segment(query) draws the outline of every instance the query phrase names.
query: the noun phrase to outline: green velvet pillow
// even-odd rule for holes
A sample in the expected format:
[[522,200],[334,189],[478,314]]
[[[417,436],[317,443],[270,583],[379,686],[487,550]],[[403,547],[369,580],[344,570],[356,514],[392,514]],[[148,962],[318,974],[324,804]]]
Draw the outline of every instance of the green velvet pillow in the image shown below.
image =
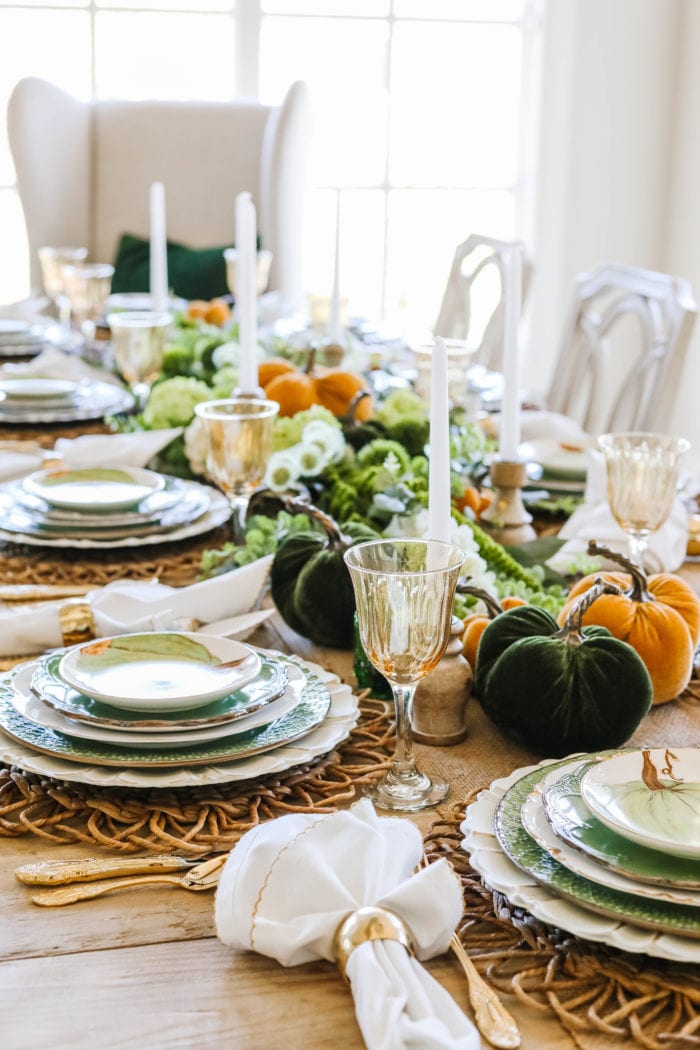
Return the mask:
[[[207,300],[229,294],[226,276],[226,266],[223,254],[225,246],[215,248],[195,249],[180,243],[167,241],[168,286],[175,295],[188,300]],[[113,293],[148,292],[150,287],[150,241],[125,233],[120,240],[114,265],[115,269],[110,289]]]

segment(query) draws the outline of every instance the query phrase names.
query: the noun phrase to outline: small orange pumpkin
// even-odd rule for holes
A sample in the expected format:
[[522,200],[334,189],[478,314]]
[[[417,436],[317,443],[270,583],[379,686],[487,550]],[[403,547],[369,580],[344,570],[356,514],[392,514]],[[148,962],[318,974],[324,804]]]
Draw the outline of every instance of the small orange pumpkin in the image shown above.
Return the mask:
[[700,636],[700,600],[688,584],[675,574],[662,573],[649,576],[640,568],[620,554],[592,541],[587,549],[589,554],[603,556],[621,565],[626,571],[599,573],[585,577],[573,586],[557,621],[562,625],[575,599],[589,589],[597,576],[622,588],[622,595],[604,594],[584,614],[583,624],[604,626],[617,638],[628,643],[639,653],[649,672],[654,689],[653,704],[665,703],[677,697],[687,685],[692,672],[694,650]]
[[258,369],[258,383],[262,388],[266,388],[271,381],[277,376],[298,371],[290,361],[280,358],[269,358],[260,362]]
[[[347,415],[354,400],[360,392],[366,390],[366,383],[360,375],[340,369],[331,369],[315,378],[317,401],[339,418]],[[355,419],[359,422],[364,422],[372,415],[372,398],[364,397],[355,405]]]
[[524,599],[510,595],[499,601],[490,594],[482,589],[467,583],[459,584],[457,588],[459,593],[470,594],[479,598],[486,607],[486,613],[474,613],[464,619],[463,624],[465,629],[462,638],[462,650],[473,671],[475,671],[479,644],[481,638],[488,624],[505,610],[528,604]]
[[279,403],[280,407],[279,416],[292,416],[301,411],[308,409],[318,402],[313,378],[306,372],[293,371],[280,374],[271,380],[264,388],[266,397]]

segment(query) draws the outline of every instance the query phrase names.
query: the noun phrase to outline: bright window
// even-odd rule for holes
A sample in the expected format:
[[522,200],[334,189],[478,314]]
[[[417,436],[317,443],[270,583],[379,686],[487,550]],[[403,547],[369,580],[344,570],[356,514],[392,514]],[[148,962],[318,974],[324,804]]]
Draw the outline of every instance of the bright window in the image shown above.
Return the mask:
[[[341,285],[351,313],[388,320],[402,328],[430,326],[435,317],[454,250],[471,232],[529,240],[531,226],[532,132],[542,0],[236,0],[150,0],[144,5],[132,0],[17,0],[0,8],[0,106],[3,110],[15,82],[24,75],[41,75],[80,97],[227,99],[257,94],[264,103],[279,103],[292,80],[305,79],[312,94],[315,133],[305,238],[305,284],[311,294],[330,294],[337,199],[341,214]],[[14,184],[14,172],[3,126],[0,136],[0,303],[28,294],[26,244]]]

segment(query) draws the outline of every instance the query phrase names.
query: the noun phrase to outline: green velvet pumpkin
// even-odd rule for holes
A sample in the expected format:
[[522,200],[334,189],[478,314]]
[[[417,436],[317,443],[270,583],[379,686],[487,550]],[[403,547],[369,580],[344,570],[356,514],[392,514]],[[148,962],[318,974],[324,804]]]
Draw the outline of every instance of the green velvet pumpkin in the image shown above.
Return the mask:
[[308,504],[292,506],[286,501],[287,508],[306,514],[323,527],[325,534],[309,531],[292,534],[283,541],[275,555],[271,570],[271,595],[282,617],[290,627],[316,644],[337,648],[349,649],[353,647],[353,617],[355,610],[354,592],[349,572],[343,560],[344,551],[356,543],[379,538],[378,534],[362,524],[350,523],[340,527],[327,515]]
[[535,607],[519,607],[502,613],[488,625],[481,639],[477,658],[476,687],[485,712],[503,730],[516,736],[537,754],[556,758],[575,752],[617,747],[625,743],[651,706],[653,691],[650,675],[636,651],[601,627],[580,627],[581,610],[593,601],[579,603],[562,629],[548,613]]

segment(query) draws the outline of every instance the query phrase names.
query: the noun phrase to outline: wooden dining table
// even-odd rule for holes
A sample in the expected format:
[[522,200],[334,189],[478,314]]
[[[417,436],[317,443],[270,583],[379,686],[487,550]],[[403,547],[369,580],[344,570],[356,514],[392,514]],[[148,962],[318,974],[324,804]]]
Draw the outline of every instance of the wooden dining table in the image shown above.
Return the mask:
[[[99,898],[59,908],[45,909],[32,904],[30,888],[15,880],[14,871],[20,865],[47,859],[75,859],[106,854],[88,845],[56,846],[33,834],[0,839],[0,987],[2,991],[0,1046],[7,1050],[173,1050],[177,1048],[257,1050],[325,1050],[332,1047],[354,1050],[364,1047],[348,987],[333,964],[321,962],[286,969],[260,954],[233,951],[216,938],[212,893],[190,893],[174,887],[152,886],[120,890]],[[501,747],[479,705],[472,699],[467,708],[469,733],[463,743],[443,748],[417,745],[418,760],[427,770],[445,775],[452,785],[451,796],[440,808],[406,816],[423,831],[474,790],[539,758],[513,745]],[[504,998],[520,1025],[524,1050],[597,1050],[620,1045],[619,1040],[580,1030],[575,1040],[549,1009],[536,1010],[507,994]],[[353,685],[352,653],[319,648],[292,632],[276,613],[249,639],[254,643],[313,660]],[[465,978],[453,954],[426,963],[430,971],[471,1017]],[[690,744],[685,726],[684,739],[665,741],[654,723],[654,711],[647,717],[645,743]],[[687,565],[683,572],[700,593],[700,566]],[[688,718],[700,736],[700,703]]]

